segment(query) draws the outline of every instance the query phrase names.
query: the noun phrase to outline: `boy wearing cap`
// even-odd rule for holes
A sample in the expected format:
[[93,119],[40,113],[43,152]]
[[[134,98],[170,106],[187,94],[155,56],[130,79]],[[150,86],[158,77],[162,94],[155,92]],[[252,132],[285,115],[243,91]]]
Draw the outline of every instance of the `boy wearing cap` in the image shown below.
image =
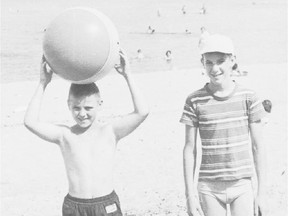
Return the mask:
[[[258,98],[254,91],[240,86],[231,78],[231,74],[236,64],[233,44],[231,40],[225,36],[219,35],[211,35],[204,42],[201,51],[203,65],[210,80],[205,86],[189,95],[186,100],[183,113],[180,122],[185,124],[186,128],[185,135],[185,146],[183,151],[184,163],[184,176],[187,202],[188,214],[195,216],[226,216],[227,210],[227,204],[230,204],[231,216],[248,216],[257,215],[257,211],[258,207],[263,207],[264,168],[265,152],[262,141],[261,132],[262,127],[261,120],[265,115],[265,112],[261,102]],[[196,157],[198,152],[196,150],[197,135],[198,129],[200,134],[202,150],[199,173],[196,173]],[[253,175],[255,167],[258,180],[258,189],[256,197],[254,197],[251,179]],[[198,181],[198,187],[194,189],[194,183]],[[194,178],[198,175],[198,179]]]

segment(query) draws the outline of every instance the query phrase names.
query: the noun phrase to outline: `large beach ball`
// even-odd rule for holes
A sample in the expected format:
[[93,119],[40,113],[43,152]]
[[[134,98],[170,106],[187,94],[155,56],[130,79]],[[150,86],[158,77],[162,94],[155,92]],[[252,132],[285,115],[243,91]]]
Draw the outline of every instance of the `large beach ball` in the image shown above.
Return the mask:
[[84,8],[73,8],[66,10],[58,16],[50,23],[46,29],[43,41],[43,50],[46,61],[53,71],[61,77],[71,82],[79,84],[90,83],[100,79],[110,72],[114,66],[119,60],[119,39],[117,31],[115,27],[108,17],[102,13],[94,9]]

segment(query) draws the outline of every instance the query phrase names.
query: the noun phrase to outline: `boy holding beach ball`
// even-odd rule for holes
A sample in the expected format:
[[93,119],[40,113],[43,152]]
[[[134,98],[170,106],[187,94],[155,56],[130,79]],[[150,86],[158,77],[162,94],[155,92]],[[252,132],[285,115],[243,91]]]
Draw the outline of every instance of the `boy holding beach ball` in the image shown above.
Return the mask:
[[[265,174],[265,147],[263,142],[261,133],[263,124],[261,120],[266,114],[261,102],[255,92],[240,85],[232,79],[231,74],[236,64],[233,42],[227,37],[222,35],[211,35],[206,39],[201,48],[201,52],[203,65],[210,80],[204,87],[190,94],[186,100],[183,113],[180,122],[185,124],[186,128],[185,137],[185,145],[183,153],[184,157],[184,176],[186,191],[188,214],[195,216],[226,216],[228,203],[230,207],[231,216],[249,216],[258,215],[258,207],[262,210],[265,208],[264,202]],[[255,168],[258,181],[258,189],[255,197],[252,186],[252,179],[254,172]],[[196,146],[198,130],[200,134],[202,150],[197,151]],[[196,157],[199,152],[201,153],[201,161],[199,169],[196,169]],[[198,180],[198,186],[196,190],[195,184]]]
[[69,191],[64,200],[62,211],[62,216],[98,216],[110,215],[121,216],[122,214],[118,197],[113,188],[113,180],[112,182],[114,160],[118,141],[132,132],[144,121],[148,114],[148,109],[146,105],[138,92],[130,73],[130,68],[126,57],[120,50],[120,65],[116,65],[115,68],[124,78],[129,88],[134,106],[134,111],[110,123],[101,123],[98,119],[98,112],[101,107],[102,103],[101,97],[98,88],[94,82],[85,84],[76,84],[72,83],[70,89],[68,97],[68,107],[76,123],[74,126],[56,125],[46,122],[40,120],[41,103],[46,89],[52,78],[52,71],[47,71],[45,58],[42,59],[40,74],[40,82],[26,112],[24,123],[29,130],[44,140],[58,145],[61,151],[64,161],[66,169],[69,186]]

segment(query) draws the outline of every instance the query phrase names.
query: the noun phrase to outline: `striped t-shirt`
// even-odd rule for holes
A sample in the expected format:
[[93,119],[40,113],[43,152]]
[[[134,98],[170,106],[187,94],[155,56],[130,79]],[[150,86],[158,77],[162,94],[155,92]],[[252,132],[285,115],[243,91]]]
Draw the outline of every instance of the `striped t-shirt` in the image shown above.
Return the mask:
[[249,134],[249,123],[259,121],[266,114],[261,102],[257,97],[254,91],[240,87],[236,84],[234,91],[228,97],[220,97],[214,96],[206,84],[203,88],[191,94],[187,97],[182,116],[180,122],[191,126],[198,127],[202,144],[202,160],[199,173],[199,180],[234,180],[252,176],[254,167],[253,158],[251,154],[251,146]]

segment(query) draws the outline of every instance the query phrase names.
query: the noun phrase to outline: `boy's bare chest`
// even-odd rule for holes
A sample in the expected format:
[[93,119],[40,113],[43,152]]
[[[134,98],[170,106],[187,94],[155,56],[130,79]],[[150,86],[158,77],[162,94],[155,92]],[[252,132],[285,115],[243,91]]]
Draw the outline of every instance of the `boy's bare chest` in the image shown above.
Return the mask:
[[116,144],[114,136],[112,132],[108,130],[103,130],[99,131],[95,130],[96,131],[90,131],[86,133],[80,134],[71,134],[68,136],[66,138],[63,145],[63,149],[66,154],[73,154],[78,155],[83,154],[87,155],[96,154],[104,154],[111,151],[115,148]]

